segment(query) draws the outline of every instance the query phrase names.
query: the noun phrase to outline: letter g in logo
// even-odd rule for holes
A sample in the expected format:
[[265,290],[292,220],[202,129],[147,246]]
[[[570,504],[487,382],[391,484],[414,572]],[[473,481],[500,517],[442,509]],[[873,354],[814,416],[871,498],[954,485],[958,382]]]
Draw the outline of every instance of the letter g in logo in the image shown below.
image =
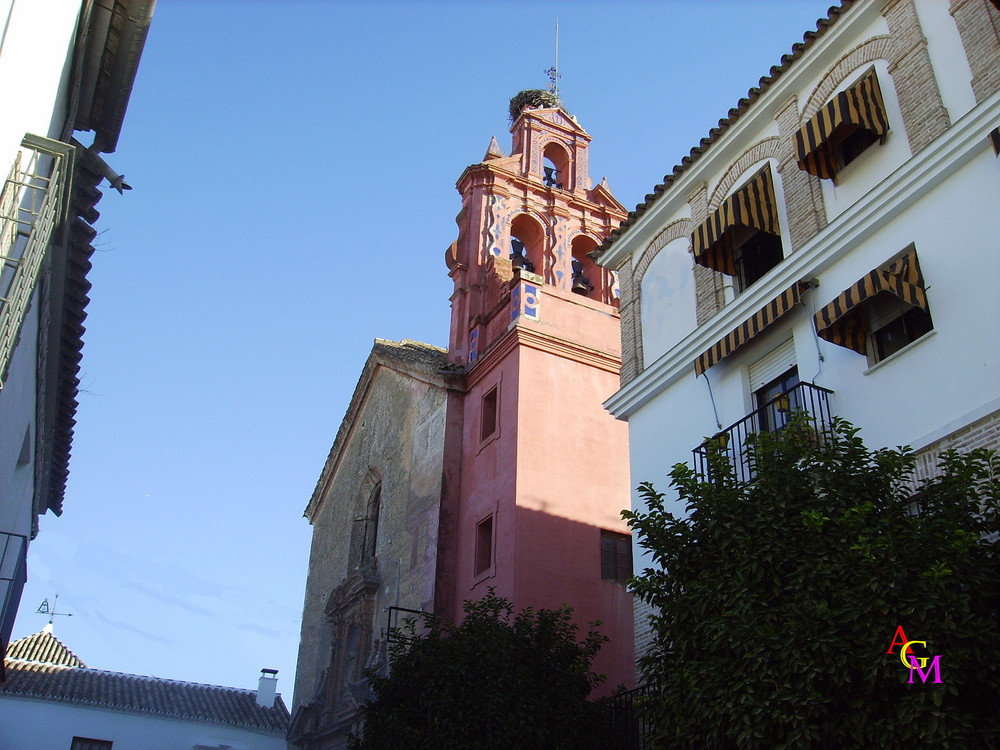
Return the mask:
[[911,644],[919,644],[926,647],[926,641],[912,640],[904,644],[900,652],[900,660],[906,669],[911,669],[915,667],[915,662],[920,661],[919,668],[921,669],[925,668],[928,661],[928,657],[917,657],[913,656],[914,662],[908,661],[909,651]]

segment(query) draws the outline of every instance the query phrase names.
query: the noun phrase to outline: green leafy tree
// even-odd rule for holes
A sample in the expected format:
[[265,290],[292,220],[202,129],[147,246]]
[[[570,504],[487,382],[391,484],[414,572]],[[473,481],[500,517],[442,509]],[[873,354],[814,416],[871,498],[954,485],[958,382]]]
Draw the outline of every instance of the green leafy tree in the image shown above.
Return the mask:
[[355,750],[406,748],[410,750],[484,750],[518,748],[545,750],[577,750],[595,747],[595,733],[599,727],[599,709],[586,698],[602,678],[591,670],[592,660],[607,639],[591,627],[581,642],[577,641],[579,629],[571,620],[571,610],[526,609],[515,615],[511,603],[491,590],[482,600],[464,603],[465,618],[457,625],[433,615],[407,621],[390,648],[391,667],[388,676],[369,675],[375,698],[362,707],[364,736],[353,740]]
[[[658,747],[709,750],[736,748],[990,748],[1000,746],[1000,568],[998,554],[1000,461],[984,450],[942,455],[937,478],[914,484],[914,457],[908,448],[867,450],[853,426],[839,419],[821,438],[806,417],[798,416],[780,432],[753,437],[747,444],[756,474],[754,482],[738,482],[726,456],[717,451],[709,456],[711,482],[680,463],[671,472],[671,483],[688,515],[678,518],[666,509],[666,497],[647,482],[639,488],[649,510],[625,514],[636,536],[658,565],[633,579],[634,591],[659,612],[652,620],[656,647],[640,662],[645,679],[659,684],[659,694],[647,704]],[[899,643],[887,654],[899,628],[914,641],[908,654],[926,668],[927,679],[903,666]],[[933,672],[933,656],[939,656],[940,684]]]

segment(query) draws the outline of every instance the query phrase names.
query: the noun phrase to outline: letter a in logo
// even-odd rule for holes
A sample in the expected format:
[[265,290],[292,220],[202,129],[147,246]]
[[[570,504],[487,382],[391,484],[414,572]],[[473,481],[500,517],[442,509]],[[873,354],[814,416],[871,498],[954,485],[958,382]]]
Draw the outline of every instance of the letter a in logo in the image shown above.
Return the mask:
[[902,626],[898,626],[892,641],[886,654],[893,654],[893,648],[898,645],[905,645],[909,640],[903,630]]

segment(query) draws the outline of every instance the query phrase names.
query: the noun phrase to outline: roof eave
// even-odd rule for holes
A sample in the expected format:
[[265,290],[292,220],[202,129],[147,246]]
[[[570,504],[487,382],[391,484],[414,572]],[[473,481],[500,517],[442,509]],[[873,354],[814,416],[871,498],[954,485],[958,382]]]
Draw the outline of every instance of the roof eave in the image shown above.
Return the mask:
[[79,95],[76,111],[73,116],[73,129],[82,131],[91,130],[95,132],[94,149],[100,152],[112,153],[116,148],[157,0],[96,0],[82,20],[77,39],[85,46],[77,58],[76,85]]
[[818,19],[816,31],[807,31],[803,36],[803,41],[793,45],[791,52],[783,55],[779,64],[772,67],[769,75],[762,77],[758,85],[750,89],[746,97],[741,98],[736,107],[730,109],[726,117],[720,119],[718,126],[712,128],[709,132],[663,179],[628,215],[622,223],[595,251],[595,256],[601,265],[611,268],[618,268],[633,248],[618,247],[622,237],[633,232],[635,227],[649,218],[646,213],[659,202],[663,195],[670,191],[702,156],[717,144],[729,127],[751,110],[755,104],[810,47],[830,29],[856,0],[841,0],[840,5],[829,8],[827,17]]

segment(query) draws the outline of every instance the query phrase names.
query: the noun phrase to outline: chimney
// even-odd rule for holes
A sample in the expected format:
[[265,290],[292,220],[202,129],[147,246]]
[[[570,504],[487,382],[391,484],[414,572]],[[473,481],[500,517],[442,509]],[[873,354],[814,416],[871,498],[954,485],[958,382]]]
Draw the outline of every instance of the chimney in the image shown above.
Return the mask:
[[261,675],[259,679],[259,684],[256,699],[257,704],[266,708],[272,708],[275,702],[277,677],[276,679],[277,669],[261,669]]

